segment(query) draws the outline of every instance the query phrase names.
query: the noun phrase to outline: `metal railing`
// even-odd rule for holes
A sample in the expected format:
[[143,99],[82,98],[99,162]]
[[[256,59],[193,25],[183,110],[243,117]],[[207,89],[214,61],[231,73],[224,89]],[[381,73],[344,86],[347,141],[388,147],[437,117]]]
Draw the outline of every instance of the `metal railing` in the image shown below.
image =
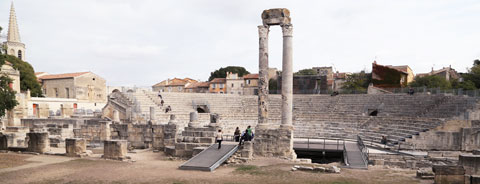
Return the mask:
[[357,143],[362,155],[362,159],[364,160],[365,165],[368,165],[369,157],[369,152],[367,147],[365,146],[363,141],[361,137],[357,135]]
[[[297,139],[297,141],[294,141],[298,144],[307,144],[307,148],[305,149],[317,149],[326,150],[328,145],[333,145],[335,146],[328,148],[330,149],[335,148],[335,150],[339,150],[344,149],[345,141],[345,139],[327,138],[322,137],[322,138],[301,137],[296,137],[293,139]],[[322,146],[323,147],[313,146],[314,145],[318,145],[321,144]],[[299,141],[298,139],[306,139],[306,142],[302,140]]]

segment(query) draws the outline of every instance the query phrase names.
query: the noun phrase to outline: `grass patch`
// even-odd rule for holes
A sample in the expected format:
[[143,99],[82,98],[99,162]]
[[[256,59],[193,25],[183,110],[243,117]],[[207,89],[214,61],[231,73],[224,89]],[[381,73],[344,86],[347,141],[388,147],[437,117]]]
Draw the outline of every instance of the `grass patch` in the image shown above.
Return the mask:
[[235,172],[242,174],[259,175],[266,175],[267,173],[260,168],[256,166],[252,165],[241,165],[236,168]]

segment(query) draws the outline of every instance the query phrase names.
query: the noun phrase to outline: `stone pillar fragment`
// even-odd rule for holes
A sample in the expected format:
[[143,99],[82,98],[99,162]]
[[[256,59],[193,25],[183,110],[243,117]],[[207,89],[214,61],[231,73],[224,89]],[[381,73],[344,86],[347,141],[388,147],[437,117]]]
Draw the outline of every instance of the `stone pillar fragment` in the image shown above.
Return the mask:
[[293,115],[293,68],[292,64],[293,60],[292,41],[293,26],[290,24],[282,25],[283,39],[283,47],[282,70],[282,85],[281,89],[282,89],[281,93],[282,97],[282,118],[281,125],[284,127],[292,127],[293,125],[292,121]]
[[113,113],[113,121],[116,122],[120,122],[119,110],[118,112],[118,110],[114,110]]
[[150,107],[150,121],[153,121],[151,122],[155,121],[156,117],[154,116],[156,116],[155,112],[155,108],[154,107]]
[[50,135],[46,132],[42,132],[38,133],[27,133],[27,135],[29,139],[28,143],[28,147],[27,149],[29,152],[44,153],[48,151],[50,147],[49,136]]
[[7,136],[1,133],[0,134],[0,150],[8,150],[8,143]]
[[67,139],[65,140],[66,148],[66,155],[70,157],[77,157],[84,153],[86,153],[86,140],[84,139]]
[[268,65],[269,67],[268,58],[268,43],[269,25],[262,25],[258,26],[259,40],[259,82],[258,87],[259,85],[258,94],[258,126],[261,127],[268,123],[268,95],[269,91],[268,85],[269,87],[268,80]]
[[190,120],[188,126],[189,127],[201,127],[200,123],[198,121],[198,112],[190,112]]
[[107,140],[109,141],[104,141],[104,153],[103,158],[107,159],[122,160],[126,158],[127,150],[127,141],[125,140]]

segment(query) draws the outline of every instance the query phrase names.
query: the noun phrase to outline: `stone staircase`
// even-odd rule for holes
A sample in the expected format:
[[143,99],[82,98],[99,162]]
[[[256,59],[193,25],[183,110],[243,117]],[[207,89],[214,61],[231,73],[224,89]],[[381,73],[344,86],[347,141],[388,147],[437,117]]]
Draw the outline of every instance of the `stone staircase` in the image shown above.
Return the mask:
[[[408,138],[443,124],[445,119],[457,117],[468,110],[476,107],[477,100],[474,98],[459,96],[431,95],[420,94],[416,95],[396,94],[364,95],[339,95],[333,97],[329,95],[294,95],[293,116],[294,114],[295,137],[315,137],[348,138],[355,139],[357,134],[367,141],[379,142],[384,134],[392,144],[396,144]],[[231,135],[236,127],[243,129],[249,125],[255,127],[258,119],[257,96],[247,96],[231,94],[185,93],[162,93],[164,107],[160,106],[160,100],[156,92],[141,91],[132,94],[138,105],[140,113],[149,116],[149,107],[155,107],[157,121],[167,122],[169,114],[175,114],[184,128],[189,120],[189,112],[197,111],[192,104],[208,103],[210,113],[218,113],[225,133]],[[281,95],[268,95],[269,123],[278,124],[281,119]],[[209,119],[209,113],[198,113],[198,121],[207,126]],[[368,116],[369,110],[378,110],[378,116]],[[173,108],[170,113],[165,113],[163,108],[169,105]]]

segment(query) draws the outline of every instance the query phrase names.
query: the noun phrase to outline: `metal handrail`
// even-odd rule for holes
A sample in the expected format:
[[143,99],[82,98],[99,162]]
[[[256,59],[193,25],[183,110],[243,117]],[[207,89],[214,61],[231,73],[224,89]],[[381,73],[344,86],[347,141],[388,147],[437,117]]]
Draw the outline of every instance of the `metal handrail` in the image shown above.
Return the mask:
[[[320,138],[302,137],[294,137],[297,139],[307,139],[307,149],[310,149],[311,146],[309,145],[323,144],[323,150],[325,150],[327,145],[336,145],[336,150],[340,150],[340,147],[342,144],[345,145],[345,139],[329,138],[322,137]],[[335,141],[337,142],[331,143],[330,141]],[[310,140],[320,140],[318,141],[312,141]],[[329,141],[328,143],[327,140],[329,140]],[[339,142],[342,141],[341,143]]]
[[361,137],[357,135],[357,143],[361,152],[363,161],[364,161],[365,165],[368,165],[369,157],[369,152],[367,147],[365,146],[363,141]]

